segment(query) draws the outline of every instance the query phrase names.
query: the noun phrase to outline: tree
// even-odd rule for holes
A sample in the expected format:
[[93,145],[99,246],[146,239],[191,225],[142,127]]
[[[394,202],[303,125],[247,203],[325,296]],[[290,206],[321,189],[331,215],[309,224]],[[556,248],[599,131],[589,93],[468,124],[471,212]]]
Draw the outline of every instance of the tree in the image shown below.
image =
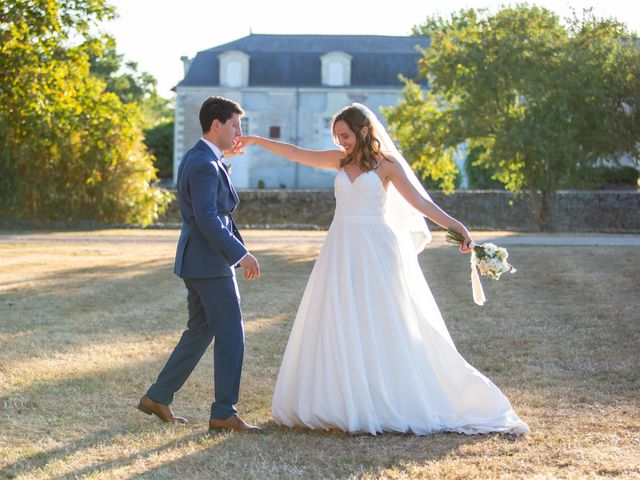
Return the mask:
[[106,83],[90,74],[90,57],[101,55],[104,38],[91,36],[91,27],[115,13],[103,0],[17,0],[0,6],[0,104],[4,105],[0,113],[0,199],[3,205],[0,215],[6,218],[26,218],[44,220],[93,220],[110,223],[134,223],[146,225],[153,221],[166,206],[170,195],[154,185],[156,178],[151,159],[143,144],[140,110],[135,103],[124,105],[116,95],[106,91]]
[[158,170],[158,176],[162,178],[168,178],[172,177],[173,171],[173,160],[174,146],[173,142],[174,126],[174,121],[161,123],[144,131],[145,143],[149,151],[155,158],[155,166]]
[[544,8],[520,6],[504,9],[492,16],[472,9],[460,11],[449,19],[430,19],[414,32],[431,35],[431,46],[424,50],[419,66],[421,74],[429,80],[430,90],[424,93],[415,82],[405,79],[406,84],[401,101],[385,113],[410,161],[424,167],[449,190],[454,172],[453,153],[463,142],[469,151],[479,153],[474,164],[495,170],[493,176],[511,190],[528,190],[534,215],[540,229],[548,229],[550,202],[555,192],[577,174],[609,159],[614,162],[625,153],[637,162],[640,158],[640,50],[636,41],[623,25],[613,20],[596,19],[587,11],[581,20],[574,16],[566,26],[562,24],[557,16]]
[[115,42],[111,38],[107,38],[107,42],[102,53],[90,57],[90,70],[92,74],[105,81],[107,91],[115,93],[123,104],[137,103],[142,111],[142,119],[144,142],[149,152],[154,157],[154,166],[158,171],[158,176],[162,178],[172,177],[173,169],[173,150],[174,114],[170,100],[161,97],[157,91],[157,82],[155,78],[146,72],[138,72],[138,66],[136,62],[125,62],[123,55],[117,53]]
[[125,61],[123,55],[117,53],[116,44],[112,38],[106,37],[102,52],[89,58],[91,74],[106,82],[106,91],[115,93],[123,104],[136,103],[141,107],[143,119],[143,128],[148,129],[173,121],[173,111],[170,100],[160,96],[157,91],[157,80],[150,74],[146,72],[139,72],[137,63],[132,61]]

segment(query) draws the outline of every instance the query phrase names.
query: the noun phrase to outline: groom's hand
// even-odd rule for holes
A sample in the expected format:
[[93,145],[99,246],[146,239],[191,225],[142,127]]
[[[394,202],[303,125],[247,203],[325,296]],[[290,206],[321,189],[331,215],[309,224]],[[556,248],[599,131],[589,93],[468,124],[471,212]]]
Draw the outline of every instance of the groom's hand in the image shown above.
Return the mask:
[[252,280],[260,276],[260,268],[257,260],[252,254],[248,253],[240,262],[240,266],[244,269],[244,278],[247,280]]

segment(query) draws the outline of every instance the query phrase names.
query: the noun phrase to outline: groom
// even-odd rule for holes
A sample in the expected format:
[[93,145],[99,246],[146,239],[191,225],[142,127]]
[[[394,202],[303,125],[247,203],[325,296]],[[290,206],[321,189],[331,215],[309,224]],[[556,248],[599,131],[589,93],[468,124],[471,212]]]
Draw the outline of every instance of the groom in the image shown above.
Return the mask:
[[164,422],[187,423],[186,419],[174,415],[170,407],[175,394],[185,382],[214,338],[214,375],[215,397],[211,410],[209,429],[226,429],[244,432],[258,432],[261,428],[245,423],[237,414],[235,407],[238,399],[244,347],[244,333],[234,266],[243,267],[245,279],[251,280],[261,275],[257,259],[247,251],[230,215],[240,202],[222,160],[223,152],[232,150],[238,137],[242,135],[240,120],[244,112],[237,103],[222,97],[210,97],[202,105],[199,115],[203,136],[184,156],[178,169],[178,192],[183,223],[177,247],[174,271],[184,282],[187,290],[188,318],[187,327],[156,381],[141,399],[137,408],[147,414],[154,414]]

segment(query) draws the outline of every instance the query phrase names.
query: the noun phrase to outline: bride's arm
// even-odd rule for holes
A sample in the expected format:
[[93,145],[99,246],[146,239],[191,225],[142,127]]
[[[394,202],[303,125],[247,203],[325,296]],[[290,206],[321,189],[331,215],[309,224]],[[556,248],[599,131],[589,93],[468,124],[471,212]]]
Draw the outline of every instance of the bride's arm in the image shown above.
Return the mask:
[[424,215],[445,229],[454,228],[464,236],[466,240],[460,250],[467,253],[470,249],[466,246],[473,241],[465,226],[459,221],[449,215],[431,200],[423,196],[413,185],[400,164],[395,161],[391,164],[387,161],[388,177],[398,191],[405,199],[410,204]]
[[292,144],[272,140],[257,136],[243,136],[238,139],[237,148],[241,148],[255,144],[260,146],[275,154],[283,157],[289,160],[313,167],[338,170],[340,167],[340,160],[344,157],[344,153],[340,150],[312,150],[304,149]]

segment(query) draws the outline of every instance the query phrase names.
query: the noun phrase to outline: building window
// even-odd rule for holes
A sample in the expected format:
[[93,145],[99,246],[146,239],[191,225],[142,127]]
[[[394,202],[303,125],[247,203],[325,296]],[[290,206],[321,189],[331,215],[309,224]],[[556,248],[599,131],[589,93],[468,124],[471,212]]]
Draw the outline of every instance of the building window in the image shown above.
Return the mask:
[[279,139],[281,136],[281,130],[280,126],[271,126],[269,129],[269,138],[274,139]]
[[344,84],[344,72],[343,63],[336,61],[332,61],[328,66],[328,82],[327,82],[329,86],[340,86]]
[[249,65],[250,57],[243,52],[237,51],[227,51],[219,55],[219,81],[221,86],[231,88],[236,88],[248,86],[249,76]]
[[322,67],[321,71],[322,77],[322,84],[329,86],[349,86],[351,83],[351,65],[352,57],[345,52],[333,51],[334,52],[329,52],[321,56]]
[[230,87],[238,87],[242,86],[242,64],[237,61],[227,62],[226,81],[226,85]]

